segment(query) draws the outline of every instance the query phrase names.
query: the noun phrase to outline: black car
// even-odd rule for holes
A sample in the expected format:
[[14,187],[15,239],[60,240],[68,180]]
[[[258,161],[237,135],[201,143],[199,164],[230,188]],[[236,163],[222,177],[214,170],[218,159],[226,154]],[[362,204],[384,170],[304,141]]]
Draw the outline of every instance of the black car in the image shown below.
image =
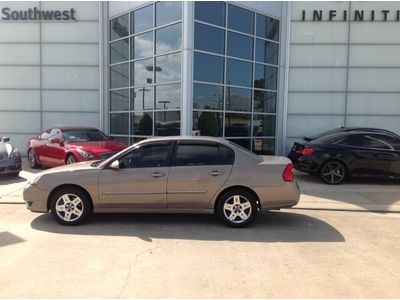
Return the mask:
[[0,175],[6,175],[17,176],[21,170],[21,156],[17,148],[13,147],[10,143],[8,143],[10,139],[7,137],[0,137]]
[[357,177],[391,178],[396,179],[400,179],[400,137],[394,133],[383,130],[363,130],[358,129],[354,130],[339,131],[322,136],[308,142],[301,143],[295,142],[288,156],[292,161],[296,169],[314,175],[320,176],[325,183],[332,184],[338,184],[343,182],[348,176]]
[[341,132],[351,131],[355,131],[374,132],[380,132],[396,136],[400,138],[398,135],[388,130],[384,129],[376,128],[356,127],[341,127],[339,128],[333,129],[322,133],[315,136],[304,136],[303,139],[304,140],[308,142],[330,134]]

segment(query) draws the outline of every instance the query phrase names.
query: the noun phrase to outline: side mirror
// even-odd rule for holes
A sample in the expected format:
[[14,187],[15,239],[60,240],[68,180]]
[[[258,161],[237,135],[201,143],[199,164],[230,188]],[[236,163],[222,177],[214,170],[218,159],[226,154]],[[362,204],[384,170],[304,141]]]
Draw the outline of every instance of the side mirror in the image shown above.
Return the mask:
[[119,168],[119,162],[120,161],[116,160],[112,162],[110,166],[110,168],[114,170],[118,170]]
[[6,142],[10,141],[10,138],[9,137],[3,137],[0,139],[2,142]]

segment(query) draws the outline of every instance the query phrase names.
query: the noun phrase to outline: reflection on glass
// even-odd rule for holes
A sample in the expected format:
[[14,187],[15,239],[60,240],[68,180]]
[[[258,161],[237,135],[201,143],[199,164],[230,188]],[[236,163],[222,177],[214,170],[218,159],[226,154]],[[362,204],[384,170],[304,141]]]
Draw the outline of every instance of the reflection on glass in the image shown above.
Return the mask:
[[136,59],[145,57],[152,56],[154,52],[153,49],[153,32],[149,32],[149,33],[142,34],[131,38],[131,59]]
[[236,30],[242,32],[250,34],[253,34],[254,22],[254,13],[245,9],[240,8],[236,6],[229,4],[228,9],[228,28]]
[[241,146],[245,148],[250,150],[251,148],[251,140],[249,139],[228,139],[228,140]]
[[153,92],[153,87],[151,86],[143,86],[145,87],[134,88],[136,89],[131,89],[131,110],[136,110],[134,111],[143,110],[152,110],[153,108],[154,99]]
[[225,39],[225,32],[224,30],[198,23],[195,23],[195,36],[194,45],[195,49],[222,54],[224,54],[225,48],[224,49]]
[[250,121],[251,114],[228,113],[227,113],[225,115],[225,137],[243,137],[250,136],[251,132],[250,128],[250,124],[251,120]]
[[179,23],[171,26],[165,27],[156,31],[156,54],[159,54],[176,50],[180,50],[181,46],[181,24]]
[[260,115],[256,114],[258,115],[253,115],[253,136],[275,136],[275,116],[273,115]]
[[110,134],[129,134],[129,114],[127,113],[111,113],[110,116]]
[[261,64],[256,64],[255,70],[254,87],[257,88],[268,89],[273,90],[277,90],[277,76],[278,68],[276,67],[260,65]]
[[124,111],[129,110],[129,90],[127,89],[124,89],[120,90],[110,91],[110,110],[113,111]]
[[206,84],[194,83],[193,92],[193,109],[208,109],[223,110],[223,86],[210,85]]
[[127,36],[129,35],[129,18],[128,13],[124,15],[119,17],[111,20],[110,23],[110,40],[112,40]]
[[150,5],[135,11],[131,13],[131,34],[142,32],[150,29],[153,28],[153,5]]
[[124,64],[115,65],[110,67],[110,88],[114,88],[127,87],[129,84],[129,68],[128,63],[124,63]]
[[195,4],[195,19],[198,20],[209,23],[217,25],[224,27],[225,25],[225,4],[224,2],[204,1],[196,1]]
[[163,112],[155,112],[155,136],[163,136],[180,135],[180,112],[178,111],[165,111]]
[[272,18],[257,14],[257,30],[256,35],[260,37],[276,41],[280,40],[279,39],[279,20],[274,19]]
[[112,136],[113,138],[113,140],[122,142],[123,143],[126,145],[129,145],[129,138],[127,137],[116,136]]
[[156,86],[155,93],[156,97],[155,98],[155,105],[156,109],[179,109],[181,106],[181,85],[179,82],[178,84],[174,84],[160,85]]
[[275,139],[271,138],[270,139],[266,139],[256,138],[257,139],[253,139],[253,152],[260,155],[274,155],[275,151]]
[[110,64],[116,63],[129,60],[129,43],[128,39],[124,39],[111,43],[110,46]]
[[182,3],[179,1],[162,1],[156,3],[156,26],[159,26],[174,22],[182,19]]
[[130,145],[136,144],[137,143],[143,140],[147,139],[147,137],[131,137],[130,140]]
[[156,57],[156,75],[155,73],[157,83],[171,82],[176,81],[181,81],[181,52],[173,54]]
[[134,135],[152,135],[153,131],[153,113],[151,112],[140,112],[142,113],[134,112],[136,113],[131,113],[131,134]]
[[137,85],[149,84],[153,83],[153,59],[151,58],[152,59],[148,59],[136,61],[131,63],[131,84],[132,86]]
[[251,111],[251,102],[252,90],[250,89],[235,88],[233,87],[227,86],[226,91],[225,109],[228,111]]
[[276,92],[262,91],[258,90],[254,90],[254,112],[276,113],[276,106],[277,94]]
[[227,77],[226,75],[227,84],[238,85],[240,86],[251,87],[252,83],[252,63],[237,60],[233,59],[227,59]]
[[251,60],[253,59],[253,38],[245,35],[239,34],[232,32],[228,32],[227,43],[227,55],[241,58]]
[[194,57],[194,80],[210,82],[219,83],[223,83],[224,75],[224,58],[212,55],[200,53],[195,52]]
[[193,111],[193,133],[197,135],[208,136],[222,136],[223,114],[218,112],[205,112]]
[[274,64],[277,65],[278,63],[278,44],[271,42],[261,40],[257,39],[256,42],[256,61],[270,64]]

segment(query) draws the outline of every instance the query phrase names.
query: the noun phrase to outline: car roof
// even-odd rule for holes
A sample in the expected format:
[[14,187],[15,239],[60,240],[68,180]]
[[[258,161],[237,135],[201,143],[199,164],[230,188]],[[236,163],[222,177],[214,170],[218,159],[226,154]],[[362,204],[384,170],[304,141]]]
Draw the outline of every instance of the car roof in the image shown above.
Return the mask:
[[157,141],[166,141],[185,140],[193,140],[209,142],[215,142],[224,144],[228,144],[230,143],[226,140],[222,138],[213,137],[201,136],[167,136],[163,137],[151,137],[141,141],[136,144],[139,144]]
[[58,129],[62,131],[69,130],[88,130],[86,129],[94,130],[98,130],[98,129],[94,127],[80,126],[56,126],[46,129],[45,131],[53,129]]

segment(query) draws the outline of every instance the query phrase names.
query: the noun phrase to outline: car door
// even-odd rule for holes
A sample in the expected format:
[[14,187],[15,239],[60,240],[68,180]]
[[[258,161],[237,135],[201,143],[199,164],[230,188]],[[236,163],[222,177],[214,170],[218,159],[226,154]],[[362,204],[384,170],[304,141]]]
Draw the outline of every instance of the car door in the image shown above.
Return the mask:
[[133,149],[117,159],[119,163],[119,169],[113,169],[107,165],[100,173],[99,178],[99,192],[101,204],[107,206],[125,205],[136,208],[166,208],[166,192],[169,167],[169,163],[172,147],[172,143],[168,141],[166,142],[156,142],[143,145]]
[[172,160],[168,178],[167,193],[167,198],[168,208],[184,208],[188,209],[199,208],[205,208],[206,206],[220,188],[227,180],[231,172],[234,159],[234,152],[229,148],[214,142],[210,142],[190,140],[180,140],[176,145]]
[[52,129],[48,138],[47,139],[45,155],[48,163],[54,166],[64,165],[65,163],[65,149],[61,132],[59,129]]
[[38,142],[33,145],[34,150],[35,152],[36,158],[39,164],[43,164],[47,165],[48,164],[47,153],[47,146],[48,142],[49,142],[47,138],[50,136],[51,129],[49,129],[45,131],[38,137]]

